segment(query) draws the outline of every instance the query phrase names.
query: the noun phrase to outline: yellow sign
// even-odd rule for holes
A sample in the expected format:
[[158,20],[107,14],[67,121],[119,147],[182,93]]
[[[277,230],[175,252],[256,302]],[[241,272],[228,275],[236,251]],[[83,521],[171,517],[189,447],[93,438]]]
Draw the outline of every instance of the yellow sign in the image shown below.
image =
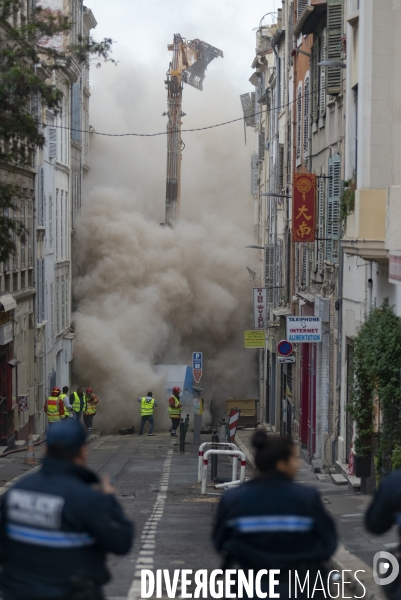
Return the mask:
[[249,330],[244,332],[245,334],[245,348],[265,348],[265,330]]

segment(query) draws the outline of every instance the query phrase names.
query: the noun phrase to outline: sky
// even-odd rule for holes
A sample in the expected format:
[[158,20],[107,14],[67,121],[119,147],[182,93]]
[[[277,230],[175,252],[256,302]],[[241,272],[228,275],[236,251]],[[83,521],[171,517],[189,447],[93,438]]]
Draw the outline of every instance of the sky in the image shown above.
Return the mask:
[[[116,43],[114,47],[113,54],[122,67],[132,61],[149,69],[146,75],[152,82],[151,87],[159,86],[162,107],[165,103],[165,92],[163,83],[171,55],[167,50],[167,44],[172,43],[174,33],[179,33],[187,39],[200,39],[222,50],[224,54],[224,59],[217,59],[210,64],[202,93],[187,86],[184,98],[184,110],[191,107],[191,99],[200,94],[205,95],[204,103],[213,103],[213,87],[219,80],[227,78],[237,95],[252,90],[251,85],[248,80],[252,73],[251,64],[254,56],[255,40],[255,30],[264,14],[276,9],[281,4],[280,0],[200,0],[195,2],[179,0],[116,0],[112,3],[108,0],[85,0],[85,5],[93,11],[98,24],[93,33],[96,38],[111,37]],[[165,119],[161,119],[161,115],[149,114],[142,128],[152,131],[165,126]],[[92,83],[97,89],[108,84],[102,69],[98,70],[92,69]],[[225,115],[229,118],[240,117],[242,113],[238,97],[235,107],[230,106],[230,113],[216,109],[216,117]],[[203,126],[208,124],[200,113],[195,116],[188,113],[191,126]]]

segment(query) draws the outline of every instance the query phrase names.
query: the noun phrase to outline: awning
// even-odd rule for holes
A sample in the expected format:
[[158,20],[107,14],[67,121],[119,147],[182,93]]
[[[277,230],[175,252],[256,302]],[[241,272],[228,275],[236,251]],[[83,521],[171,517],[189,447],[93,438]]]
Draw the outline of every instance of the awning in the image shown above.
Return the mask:
[[283,308],[278,308],[274,310],[273,309],[273,313],[276,317],[287,316],[292,315],[292,312],[289,308],[285,307],[281,307]]
[[15,300],[12,295],[5,295],[0,297],[0,311],[3,312],[7,312],[16,308],[17,304]]

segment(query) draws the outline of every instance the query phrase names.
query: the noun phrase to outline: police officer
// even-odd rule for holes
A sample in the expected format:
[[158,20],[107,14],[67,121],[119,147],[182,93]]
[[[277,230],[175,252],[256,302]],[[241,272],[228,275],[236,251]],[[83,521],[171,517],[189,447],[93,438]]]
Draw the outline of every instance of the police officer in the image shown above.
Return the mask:
[[107,478],[101,482],[96,474],[86,467],[86,433],[81,423],[74,419],[66,419],[51,427],[47,439],[47,454],[40,470],[23,478],[6,493],[2,500],[0,531],[0,559],[3,564],[3,569],[0,579],[0,589],[5,600],[103,600],[102,587],[110,578],[106,566],[106,555],[110,552],[120,555],[126,554],[130,549],[133,538],[133,525],[125,516],[114,495],[115,489]]
[[[383,534],[390,530],[394,524],[398,525],[398,532],[401,536],[401,526],[400,522],[401,506],[401,470],[396,470],[387,476],[380,485],[376,494],[366,514],[365,521],[366,528],[371,532],[375,534]],[[395,580],[381,587],[389,599],[396,600],[401,600],[401,577],[400,570]],[[387,578],[393,574],[394,564],[392,570],[385,572],[383,578]],[[399,550],[396,555],[399,563],[400,561]],[[384,574],[378,572],[379,576]]]
[[[304,580],[308,572],[311,580],[323,570],[323,562],[329,559],[336,549],[337,539],[334,522],[324,508],[317,490],[294,482],[299,466],[296,447],[289,438],[267,435],[264,430],[256,430],[253,439],[257,472],[256,477],[234,489],[225,492],[219,504],[213,534],[214,545],[224,559],[226,568],[250,570],[280,569],[279,585],[275,590],[283,598],[288,598],[289,579],[294,571]],[[268,581],[262,577],[261,587],[263,592],[268,592]]]
[[141,420],[139,436],[143,436],[144,426],[147,420],[149,424],[148,436],[154,436],[153,432],[154,424],[154,419],[153,415],[155,406],[158,406],[158,403],[154,400],[152,392],[149,390],[146,397],[138,398],[138,402],[140,403],[141,407]]
[[70,395],[70,403],[72,408],[72,412],[75,419],[81,419],[82,414],[86,411],[87,405],[87,399],[82,386],[78,386],[77,391]]

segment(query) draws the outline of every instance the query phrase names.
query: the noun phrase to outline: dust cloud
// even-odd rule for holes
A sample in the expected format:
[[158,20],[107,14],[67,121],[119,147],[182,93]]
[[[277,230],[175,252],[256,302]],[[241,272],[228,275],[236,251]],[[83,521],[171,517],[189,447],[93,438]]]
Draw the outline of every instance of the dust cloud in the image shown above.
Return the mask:
[[[166,138],[110,138],[92,135],[90,161],[91,169],[87,178],[84,205],[74,233],[74,320],[76,340],[74,380],[93,387],[101,399],[94,429],[111,432],[139,421],[139,406],[135,400],[151,389],[160,405],[155,411],[156,431],[168,426],[167,405],[164,396],[165,381],[152,370],[154,364],[190,364],[193,350],[204,352],[204,374],[201,382],[205,399],[219,404],[220,417],[225,415],[225,399],[232,397],[250,397],[256,394],[256,352],[244,349],[243,330],[252,327],[250,282],[245,265],[256,266],[258,257],[244,246],[253,242],[252,227],[253,202],[249,194],[249,156],[252,149],[244,143],[242,123],[204,132],[182,134],[185,145],[182,168],[182,220],[174,231],[160,226],[164,219]],[[166,118],[161,117],[166,105],[165,92],[159,77],[151,78],[147,69],[138,65],[106,67],[107,84],[94,89],[91,101],[91,125],[98,131],[124,132],[129,131],[152,132],[165,130]],[[238,95],[229,82],[211,78],[208,89],[208,73],[203,94],[186,87],[184,91],[184,128],[217,122],[240,114]]]

